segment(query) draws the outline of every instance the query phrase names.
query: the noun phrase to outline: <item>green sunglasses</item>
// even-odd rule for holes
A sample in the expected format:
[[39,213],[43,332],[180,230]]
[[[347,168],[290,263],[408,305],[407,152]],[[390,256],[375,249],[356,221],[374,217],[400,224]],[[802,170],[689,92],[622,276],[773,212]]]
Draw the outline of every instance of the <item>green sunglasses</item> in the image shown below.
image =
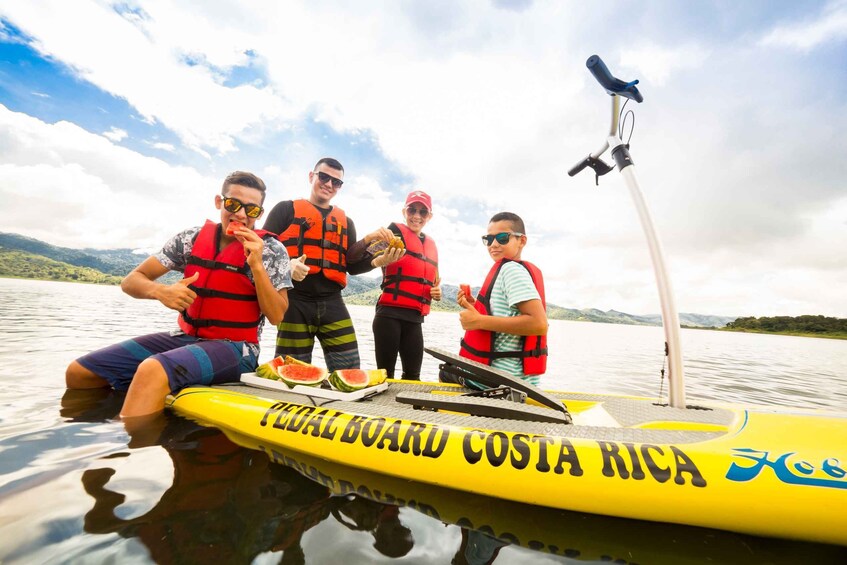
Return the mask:
[[511,236],[519,237],[525,235],[517,232],[501,232],[496,234],[490,234],[482,236],[482,241],[486,246],[490,246],[496,240],[498,244],[502,245],[506,245],[508,243]]

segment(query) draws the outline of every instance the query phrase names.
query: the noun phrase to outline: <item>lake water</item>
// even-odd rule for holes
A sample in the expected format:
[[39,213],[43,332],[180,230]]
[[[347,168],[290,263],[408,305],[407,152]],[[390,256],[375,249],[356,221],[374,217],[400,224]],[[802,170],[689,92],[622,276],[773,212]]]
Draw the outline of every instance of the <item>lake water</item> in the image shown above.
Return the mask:
[[[221,434],[166,412],[144,433],[129,437],[117,417],[122,397],[106,390],[68,393],[64,386],[64,370],[69,361],[86,352],[132,335],[173,328],[176,316],[156,302],[129,299],[116,287],[6,279],[0,282],[0,563],[389,563],[644,563],[847,563],[847,548],[766,539],[704,529],[656,524],[550,510],[448,491],[339,467],[293,454],[289,466],[270,464],[264,454],[235,444]],[[692,330],[681,331],[689,404],[704,400],[847,412],[847,341]],[[663,335],[661,328],[552,321],[549,336],[551,357],[543,388],[656,396],[668,386],[661,382]],[[434,312],[423,326],[427,345],[454,351],[461,333],[456,314]],[[365,368],[373,368],[372,308],[351,306]],[[337,477],[363,497],[331,490],[298,474],[297,469]],[[262,362],[272,356],[274,329],[265,327]],[[424,380],[435,380],[437,362],[429,357],[424,364]],[[314,363],[323,363],[318,347]]]

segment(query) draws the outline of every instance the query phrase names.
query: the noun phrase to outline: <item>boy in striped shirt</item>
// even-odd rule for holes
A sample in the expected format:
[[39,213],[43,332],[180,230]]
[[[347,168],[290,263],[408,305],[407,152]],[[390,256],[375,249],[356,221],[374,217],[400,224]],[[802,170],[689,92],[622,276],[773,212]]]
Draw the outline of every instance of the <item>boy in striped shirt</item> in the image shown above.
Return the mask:
[[465,332],[460,355],[505,371],[534,385],[538,385],[540,377],[546,370],[546,336],[548,324],[541,271],[534,265],[521,259],[521,253],[528,240],[523,220],[516,213],[502,212],[493,216],[489,222],[487,233],[482,239],[494,263],[476,299],[470,298],[460,292],[456,300],[463,309],[460,313],[460,322]]

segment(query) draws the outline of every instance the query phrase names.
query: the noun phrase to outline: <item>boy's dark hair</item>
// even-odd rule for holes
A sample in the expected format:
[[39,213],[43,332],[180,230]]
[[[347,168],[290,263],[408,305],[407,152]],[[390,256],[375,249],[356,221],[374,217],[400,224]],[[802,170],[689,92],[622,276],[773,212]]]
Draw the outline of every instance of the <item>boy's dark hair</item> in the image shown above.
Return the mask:
[[526,234],[525,226],[523,220],[516,214],[509,212],[501,212],[496,214],[490,219],[489,223],[492,223],[500,221],[509,221],[512,225],[512,229],[516,232]]
[[222,187],[222,194],[226,196],[227,188],[231,185],[238,185],[256,189],[262,193],[262,201],[263,203],[266,195],[266,187],[264,181],[252,173],[241,171],[236,171],[229,174],[224,181]]
[[325,164],[332,168],[337,170],[344,171],[343,167],[339,161],[333,158],[329,157],[324,157],[317,162],[312,170],[316,170],[321,164]]

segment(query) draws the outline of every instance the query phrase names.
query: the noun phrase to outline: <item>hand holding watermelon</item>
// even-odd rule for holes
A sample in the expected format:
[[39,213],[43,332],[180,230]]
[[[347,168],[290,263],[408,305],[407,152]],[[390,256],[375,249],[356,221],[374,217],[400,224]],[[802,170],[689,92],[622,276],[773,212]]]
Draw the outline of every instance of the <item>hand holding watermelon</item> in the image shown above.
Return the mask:
[[463,296],[469,304],[475,304],[475,299],[472,294],[471,290],[470,285],[466,284],[460,284],[459,287],[460,289],[459,296]]

